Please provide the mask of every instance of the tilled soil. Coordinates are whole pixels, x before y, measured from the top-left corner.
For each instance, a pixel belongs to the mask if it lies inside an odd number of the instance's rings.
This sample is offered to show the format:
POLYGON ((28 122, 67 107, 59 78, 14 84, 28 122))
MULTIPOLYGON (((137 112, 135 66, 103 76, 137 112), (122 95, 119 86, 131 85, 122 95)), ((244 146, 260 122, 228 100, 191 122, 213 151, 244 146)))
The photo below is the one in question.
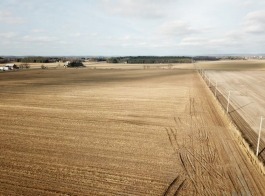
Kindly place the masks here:
POLYGON ((246 154, 239 145, 234 137, 227 121, 216 106, 216 100, 212 99, 211 93, 196 71, 190 70, 106 70, 66 69, 64 70, 35 70, 20 72, 1 73, 0 78, 0 94, 1 98, 0 107, 0 194, 9 195, 54 195, 59 194, 82 195, 202 195, 229 195, 233 194, 258 195, 265 195, 265 177, 251 163, 246 154))
MULTIPOLYGON (((261 116, 265 116, 265 89, 263 83, 265 83, 265 72, 260 70, 230 71, 207 71, 208 76, 210 77, 212 82, 210 88, 215 94, 215 81, 217 81, 217 98, 226 109, 227 103, 228 92, 230 91, 230 103, 228 112, 241 131, 244 137, 249 144, 255 153, 256 152, 257 144, 258 134, 260 127, 261 116)), ((262 127, 261 136, 261 141, 259 151, 259 157, 265 165, 265 120, 262 127)))

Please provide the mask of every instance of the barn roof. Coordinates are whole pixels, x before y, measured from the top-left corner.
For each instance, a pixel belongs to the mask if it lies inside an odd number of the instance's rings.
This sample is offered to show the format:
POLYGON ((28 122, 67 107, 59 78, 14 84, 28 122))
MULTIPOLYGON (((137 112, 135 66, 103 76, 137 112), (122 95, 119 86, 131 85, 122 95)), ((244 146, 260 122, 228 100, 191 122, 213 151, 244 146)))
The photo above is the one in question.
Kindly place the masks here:
POLYGON ((8 66, 14 66, 16 64, 6 64, 5 66, 7 67, 8 66))

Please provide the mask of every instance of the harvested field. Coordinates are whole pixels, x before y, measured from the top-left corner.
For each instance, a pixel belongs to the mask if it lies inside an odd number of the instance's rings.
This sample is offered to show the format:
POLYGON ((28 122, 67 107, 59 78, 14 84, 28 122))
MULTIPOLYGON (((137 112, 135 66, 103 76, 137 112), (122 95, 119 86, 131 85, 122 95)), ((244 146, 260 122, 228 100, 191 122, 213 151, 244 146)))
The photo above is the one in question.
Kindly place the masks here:
POLYGON ((181 63, 165 64, 128 64, 122 63, 114 64, 103 62, 85 62, 84 64, 87 68, 98 69, 194 69, 194 65, 190 63, 186 63, 180 64, 181 63))
POLYGON ((225 60, 227 61, 221 60, 223 61, 213 61, 201 62, 195 63, 199 66, 204 68, 205 69, 211 70, 230 71, 241 71, 245 70, 248 71, 253 70, 257 70, 262 71, 260 70, 265 70, 265 60, 225 60))
MULTIPOLYGON (((30 69, 40 69, 42 65, 44 65, 48 68, 62 68, 64 65, 65 64, 61 62, 58 62, 54 63, 27 63, 30 67, 30 69)), ((22 64, 26 64, 24 63, 18 62, 14 62, 14 64, 18 65, 18 66, 22 64)), ((4 66, 7 64, 0 64, 0 66, 4 66)))
MULTIPOLYGON (((129 64, 121 63, 115 64, 103 62, 83 62, 87 69, 127 69, 125 70, 131 69, 135 70, 136 69, 145 69, 143 68, 150 69, 194 69, 194 68, 193 64, 189 63, 177 64, 129 64)), ((28 63, 28 64, 30 67, 30 69, 40 69, 42 65, 50 69, 63 69, 64 67, 64 63, 62 62, 58 62, 54 63, 28 63)), ((25 63, 15 62, 13 62, 17 65, 20 65, 25 63)), ((2 66, 5 66, 5 64, 0 64, 0 68, 2 66)))
POLYGON ((57 194, 86 195, 216 195, 222 194, 227 195, 235 194, 242 195, 265 195, 265 177, 250 161, 247 154, 238 143, 234 136, 227 119, 218 108, 216 101, 196 71, 192 70, 101 70, 79 69, 65 69, 61 70, 35 70, 20 72, 8 72, 0 76, 0 94, 1 98, 0 107, 1 111, 0 118, 0 194, 53 195, 57 194))
MULTIPOLYGON (((243 61, 242 69, 240 69, 240 64, 237 62, 232 63, 231 61, 226 67, 223 63, 213 63, 211 68, 210 64, 205 65, 209 71, 205 72, 212 82, 211 83, 211 90, 215 93, 215 86, 217 81, 217 97, 224 107, 226 107, 227 103, 228 92, 231 91, 230 102, 231 100, 231 105, 229 109, 229 114, 234 120, 235 124, 239 127, 241 131, 243 136, 249 144, 252 149, 256 152, 257 144, 258 133, 260 126, 260 122, 261 116, 265 116, 265 92, 264 88, 265 78, 264 71, 265 65, 264 61, 247 61, 249 64, 243 61), (230 70, 228 70, 228 65, 230 66, 230 70)), ((259 158, 261 158, 262 162, 265 163, 265 126, 262 127, 261 137, 262 141, 260 147, 260 151, 259 158)))

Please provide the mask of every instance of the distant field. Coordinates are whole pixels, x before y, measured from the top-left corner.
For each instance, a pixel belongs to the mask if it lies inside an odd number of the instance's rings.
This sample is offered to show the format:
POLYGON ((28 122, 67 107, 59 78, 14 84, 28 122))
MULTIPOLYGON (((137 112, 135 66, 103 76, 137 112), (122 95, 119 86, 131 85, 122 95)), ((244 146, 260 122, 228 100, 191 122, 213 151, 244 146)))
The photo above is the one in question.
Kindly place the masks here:
MULTIPOLYGON (((196 62, 196 65, 205 69, 224 70, 231 70, 229 71, 236 70, 256 70, 254 69, 261 70, 265 70, 265 60, 233 60, 228 61, 212 61, 196 62)), ((194 69, 194 64, 188 63, 182 63, 184 64, 179 63, 171 64, 121 64, 123 63, 115 64, 103 62, 85 62, 83 63, 87 68, 94 69, 144 69, 144 67, 147 69, 194 69)), ((27 63, 29 64, 31 68, 41 68, 41 65, 44 65, 49 68, 63 68, 64 64, 65 63, 59 62, 55 62, 57 63, 27 63)), ((21 63, 14 63, 18 65, 23 64, 21 63)), ((6 64, 0 64, 0 66, 4 66, 6 64)))
MULTIPOLYGON (((224 93, 227 97, 229 90, 232 90, 231 95, 231 102, 235 107, 248 122, 253 128, 258 133, 260 122, 260 117, 265 115, 265 89, 263 84, 265 84, 265 71, 242 71, 238 72, 218 71, 219 72, 214 71, 210 71, 206 73, 208 73, 210 78, 214 78, 213 81, 218 81, 219 85, 218 89, 224 93)), ((265 140, 265 130, 262 136, 265 140)))
POLYGON ((85 63, 83 64, 89 68, 107 69, 144 69, 194 69, 194 65, 189 63, 177 64, 119 64, 114 64, 108 63, 102 62, 104 63, 85 63))
MULTIPOLYGON (((144 69, 144 67, 147 69, 194 69, 194 65, 192 64, 184 64, 186 63, 180 64, 114 64, 103 62, 84 62, 83 64, 89 69, 144 69)), ((40 69, 42 65, 46 66, 46 67, 54 69, 55 68, 60 69, 58 68, 63 68, 64 64, 65 63, 60 62, 57 63, 27 63, 29 64, 31 69, 40 69)), ((15 64, 19 65, 23 63, 15 63, 15 64)), ((4 66, 6 64, 0 64, 0 66, 4 66)))
MULTIPOLYGON (((63 67, 64 63, 60 63, 59 62, 55 63, 28 63, 28 66, 29 64, 31 69, 41 68, 42 65, 44 65, 48 67, 49 68, 63 67)), ((14 62, 14 64, 18 65, 25 64, 25 63, 18 62, 14 62)), ((0 66, 4 66, 7 64, 0 64, 0 66)))
POLYGON ((19 72, 8 72, 0 75, 0 111, 0 194, 7 195, 17 194, 22 195, 50 195, 54 194, 85 195, 219 195, 243 194, 248 195, 265 195, 265 177, 250 161, 248 156, 235 139, 229 123, 218 107, 209 90, 196 71, 189 69, 161 70, 137 70, 52 69, 48 70, 35 70, 19 72))
POLYGON ((236 71, 249 70, 265 70, 265 60, 231 60, 227 61, 214 61, 200 62, 196 63, 198 67, 201 67, 205 69, 218 70, 236 71))

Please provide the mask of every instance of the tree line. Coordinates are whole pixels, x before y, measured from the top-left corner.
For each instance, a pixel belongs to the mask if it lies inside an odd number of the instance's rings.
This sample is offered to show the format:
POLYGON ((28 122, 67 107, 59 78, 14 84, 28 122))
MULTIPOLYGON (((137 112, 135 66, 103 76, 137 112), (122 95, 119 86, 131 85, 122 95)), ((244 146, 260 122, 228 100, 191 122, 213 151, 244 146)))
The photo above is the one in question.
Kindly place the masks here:
POLYGON ((59 58, 43 57, 23 57, 25 58, 17 59, 18 62, 29 63, 47 63, 56 62, 60 60, 59 58))
POLYGON ((139 64, 151 64, 168 63, 191 63, 192 61, 192 57, 182 56, 164 56, 160 57, 156 56, 138 56, 134 57, 116 57, 108 58, 107 61, 109 63, 120 63, 139 64))

